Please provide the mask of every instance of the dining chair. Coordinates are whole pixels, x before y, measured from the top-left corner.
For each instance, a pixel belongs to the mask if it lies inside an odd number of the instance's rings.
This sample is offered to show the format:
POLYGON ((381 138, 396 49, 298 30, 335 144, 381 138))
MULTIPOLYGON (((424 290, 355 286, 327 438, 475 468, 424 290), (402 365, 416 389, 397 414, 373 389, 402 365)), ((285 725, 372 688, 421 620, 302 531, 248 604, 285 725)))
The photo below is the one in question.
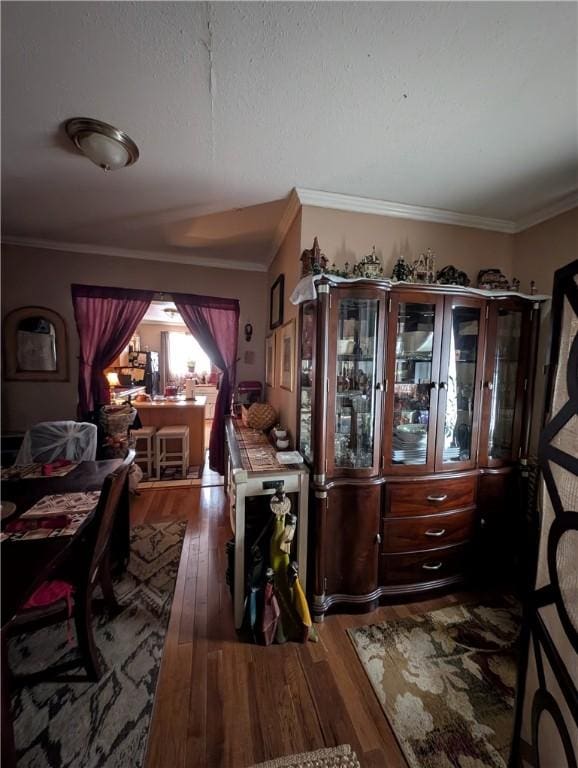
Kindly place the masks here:
POLYGON ((94 461, 96 457, 97 445, 97 429, 96 425, 84 422, 66 421, 53 421, 51 422, 41 422, 33 426, 26 432, 21 446, 16 458, 15 465, 20 466, 37 462, 46 463, 62 459, 73 461, 94 461))
MULTIPOLYGON (((116 515, 128 478, 128 471, 134 459, 134 451, 130 451, 122 465, 106 477, 93 518, 88 524, 77 545, 72 545, 70 555, 53 576, 42 584, 12 620, 9 626, 9 634, 17 634, 38 629, 61 621, 67 617, 74 617, 78 648, 89 680, 97 681, 101 676, 102 671, 94 638, 92 623, 92 603, 94 590, 98 583, 102 590, 105 604, 111 615, 119 610, 113 587, 110 566, 110 544, 116 515)), ((39 680, 78 666, 78 658, 60 664, 38 674, 26 677, 27 682, 34 678, 39 680)))

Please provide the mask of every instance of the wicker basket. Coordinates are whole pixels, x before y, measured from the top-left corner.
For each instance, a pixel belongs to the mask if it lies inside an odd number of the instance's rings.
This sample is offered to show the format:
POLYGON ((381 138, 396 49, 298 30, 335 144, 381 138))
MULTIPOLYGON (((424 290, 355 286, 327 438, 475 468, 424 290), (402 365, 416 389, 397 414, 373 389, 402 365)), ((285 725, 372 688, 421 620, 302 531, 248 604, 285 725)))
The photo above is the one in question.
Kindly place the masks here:
POLYGON ((269 403, 254 403, 248 407, 242 406, 242 423, 247 426, 253 429, 265 431, 269 430, 277 422, 277 414, 274 408, 269 403))

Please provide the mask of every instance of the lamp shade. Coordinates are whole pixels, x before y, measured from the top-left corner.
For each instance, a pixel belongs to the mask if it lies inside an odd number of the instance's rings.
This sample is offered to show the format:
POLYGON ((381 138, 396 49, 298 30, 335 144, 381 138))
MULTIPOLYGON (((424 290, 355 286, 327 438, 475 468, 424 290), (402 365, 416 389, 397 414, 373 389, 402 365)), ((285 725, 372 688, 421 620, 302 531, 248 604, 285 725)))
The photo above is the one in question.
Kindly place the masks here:
POLYGON ((93 163, 106 170, 115 170, 123 167, 127 165, 129 158, 129 154, 123 145, 114 139, 103 134, 90 132, 79 136, 79 146, 84 153, 93 163))
POLYGON ((119 377, 117 372, 106 372, 106 377, 109 387, 113 388, 114 387, 119 387, 120 385, 119 377))

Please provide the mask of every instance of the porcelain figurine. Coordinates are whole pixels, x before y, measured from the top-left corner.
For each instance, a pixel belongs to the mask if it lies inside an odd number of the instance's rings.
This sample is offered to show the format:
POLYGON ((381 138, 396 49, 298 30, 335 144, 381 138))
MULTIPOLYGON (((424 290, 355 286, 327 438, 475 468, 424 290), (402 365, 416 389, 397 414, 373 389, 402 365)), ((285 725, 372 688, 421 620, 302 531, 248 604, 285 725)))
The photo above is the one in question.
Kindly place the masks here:
POLYGON ((413 262, 412 273, 412 278, 414 282, 419 283, 428 283, 428 273, 427 256, 423 253, 413 262))
POLYGON ((326 271, 328 261, 324 254, 321 253, 317 237, 315 236, 312 248, 304 250, 300 258, 302 264, 301 275, 302 278, 313 274, 320 274, 326 271))
POLYGON ((477 287, 481 289, 492 290, 509 290, 509 285, 508 280, 498 268, 491 268, 490 269, 482 270, 478 273, 477 287))
POLYGON ((411 266, 406 262, 403 256, 400 256, 397 260, 393 268, 391 279, 395 281, 406 282, 411 281, 412 270, 411 266))
POLYGON ((379 279, 383 274, 383 268, 380 260, 376 253, 375 246, 373 246, 372 253, 362 258, 360 262, 353 267, 353 276, 373 279, 379 279))
POLYGON ((470 280, 468 276, 465 272, 458 269, 452 265, 447 265, 436 274, 436 282, 443 285, 454 285, 466 287, 470 285, 470 280))

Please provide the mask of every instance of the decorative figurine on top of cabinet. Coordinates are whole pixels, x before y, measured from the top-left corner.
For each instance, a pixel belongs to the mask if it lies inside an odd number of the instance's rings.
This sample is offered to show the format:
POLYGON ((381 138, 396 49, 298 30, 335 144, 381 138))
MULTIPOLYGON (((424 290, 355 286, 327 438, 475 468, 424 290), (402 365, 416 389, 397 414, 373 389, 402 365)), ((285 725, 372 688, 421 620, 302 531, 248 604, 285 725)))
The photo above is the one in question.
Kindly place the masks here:
POLYGON ((510 290, 515 292, 519 292, 520 288, 520 280, 515 277, 513 277, 510 286, 510 290))
POLYGON ((383 274, 383 268, 380 260, 376 253, 375 246, 373 246, 371 254, 368 255, 362 258, 360 262, 354 265, 352 272, 354 277, 370 278, 380 278, 383 274))
POLYGON ((412 281, 418 283, 427 283, 428 271, 427 259, 426 255, 422 253, 413 263, 412 270, 412 281))
POLYGON ((410 282, 412 274, 412 269, 410 265, 406 262, 403 256, 400 256, 397 260, 393 268, 391 279, 395 281, 406 282, 410 282))
POLYGON ((480 270, 478 274, 477 287, 481 289, 492 290, 509 290, 509 285, 508 280, 504 274, 497 267, 484 270, 480 270))
POLYGON ((301 276, 302 278, 313 274, 321 274, 326 271, 328 261, 324 254, 321 253, 317 237, 315 236, 312 248, 304 250, 300 258, 302 265, 301 276))
POLYGON ((435 254, 429 247, 426 252, 426 259, 427 275, 426 282, 431 284, 435 282, 435 254))
POLYGON ((436 282, 443 285, 453 285, 466 287, 470 285, 470 280, 467 274, 463 271, 459 270, 453 265, 449 265, 438 271, 436 277, 436 282))
POLYGON ((530 295, 536 295, 537 291, 536 286, 536 284, 534 280, 533 279, 530 283, 530 295))

